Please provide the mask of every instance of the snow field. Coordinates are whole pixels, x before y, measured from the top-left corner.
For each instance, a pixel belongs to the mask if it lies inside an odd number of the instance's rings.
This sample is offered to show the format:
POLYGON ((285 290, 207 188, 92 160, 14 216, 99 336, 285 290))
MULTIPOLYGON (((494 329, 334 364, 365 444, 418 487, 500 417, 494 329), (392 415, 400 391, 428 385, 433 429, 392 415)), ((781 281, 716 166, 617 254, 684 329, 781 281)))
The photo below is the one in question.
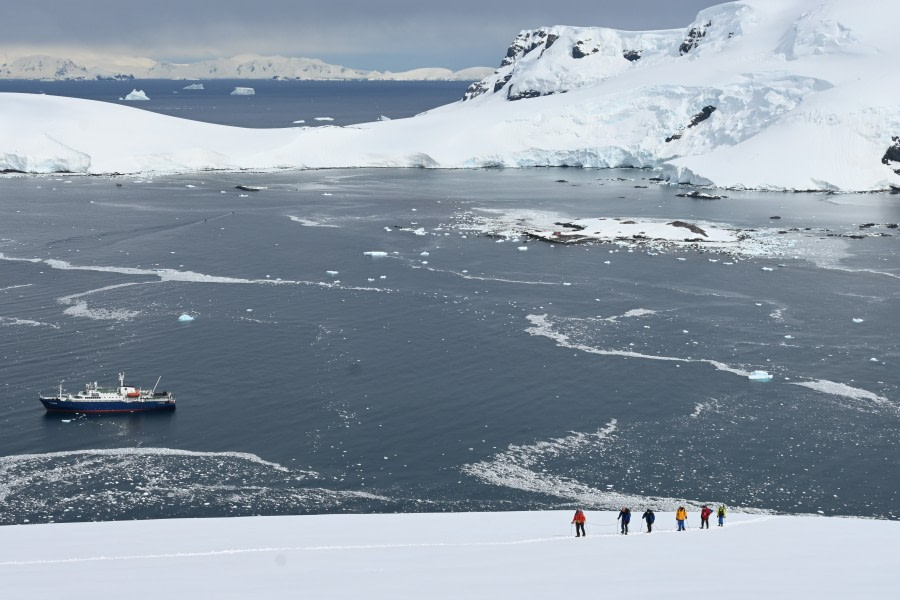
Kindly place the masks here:
POLYGON ((676 532, 673 513, 658 513, 654 533, 641 533, 636 506, 629 536, 616 533, 616 512, 587 512, 587 538, 576 539, 570 530, 573 510, 538 512, 301 516, 58 524, 0 527, 0 577, 10 598, 112 598, 124 593, 135 599, 167 597, 173 600, 206 597, 223 599, 268 598, 553 598, 580 593, 625 598, 887 598, 900 584, 892 550, 900 528, 897 522, 836 518, 729 515, 725 527, 699 531, 699 514, 689 513, 687 532, 676 532))

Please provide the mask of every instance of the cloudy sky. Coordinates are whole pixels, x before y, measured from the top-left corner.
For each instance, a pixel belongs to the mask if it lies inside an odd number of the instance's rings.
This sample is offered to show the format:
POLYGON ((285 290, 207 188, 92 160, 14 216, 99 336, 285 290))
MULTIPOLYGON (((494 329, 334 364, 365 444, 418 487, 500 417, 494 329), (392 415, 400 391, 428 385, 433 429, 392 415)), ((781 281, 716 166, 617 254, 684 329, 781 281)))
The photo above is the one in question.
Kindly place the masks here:
POLYGON ((131 2, 119 0, 34 0, 18 3, 0 22, 0 56, 12 57, 39 52, 82 56, 92 53, 109 53, 181 61, 252 54, 312 57, 354 68, 398 71, 427 66, 457 69, 473 66, 497 66, 509 43, 518 31, 548 25, 605 26, 631 30, 679 28, 689 25, 698 11, 721 0, 514 0, 502 2, 486 0, 449 0, 439 3, 428 0, 162 0, 131 2))

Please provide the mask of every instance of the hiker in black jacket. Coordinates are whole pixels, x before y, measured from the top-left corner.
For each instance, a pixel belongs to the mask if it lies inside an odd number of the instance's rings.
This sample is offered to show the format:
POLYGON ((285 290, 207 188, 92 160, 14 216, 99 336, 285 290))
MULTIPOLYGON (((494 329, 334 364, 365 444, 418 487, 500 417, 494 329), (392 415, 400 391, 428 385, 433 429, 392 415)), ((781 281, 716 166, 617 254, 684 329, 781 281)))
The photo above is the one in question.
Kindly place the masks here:
POLYGON ((655 520, 655 515, 652 509, 648 508, 642 516, 642 519, 646 521, 647 525, 647 531, 648 533, 652 532, 652 526, 655 520))

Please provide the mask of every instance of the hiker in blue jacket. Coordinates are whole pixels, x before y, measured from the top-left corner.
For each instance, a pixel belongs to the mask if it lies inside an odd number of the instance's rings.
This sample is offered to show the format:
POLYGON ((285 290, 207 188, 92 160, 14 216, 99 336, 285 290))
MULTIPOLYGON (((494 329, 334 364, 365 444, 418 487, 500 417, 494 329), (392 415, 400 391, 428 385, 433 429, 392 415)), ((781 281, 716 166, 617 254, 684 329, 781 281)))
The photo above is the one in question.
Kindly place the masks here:
POLYGON ((631 515, 630 511, 627 507, 623 507, 620 512, 616 520, 621 520, 621 532, 624 536, 628 534, 628 525, 630 521, 631 515))
POLYGON ((648 508, 642 516, 642 519, 646 521, 647 525, 647 531, 648 533, 652 532, 652 526, 655 521, 655 515, 652 509, 648 508))

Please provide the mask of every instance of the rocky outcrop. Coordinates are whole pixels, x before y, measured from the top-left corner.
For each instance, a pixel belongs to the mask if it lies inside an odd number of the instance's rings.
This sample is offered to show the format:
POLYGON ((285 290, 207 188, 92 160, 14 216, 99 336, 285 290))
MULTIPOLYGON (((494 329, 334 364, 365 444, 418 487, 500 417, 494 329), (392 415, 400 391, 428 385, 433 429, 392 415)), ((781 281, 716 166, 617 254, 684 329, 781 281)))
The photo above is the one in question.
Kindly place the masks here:
POLYGON ((712 26, 712 21, 707 21, 705 24, 691 28, 688 33, 685 39, 679 47, 679 54, 683 56, 695 48, 699 46, 700 40, 706 36, 708 29, 712 26))
POLYGON ((900 136, 893 136, 892 141, 894 142, 887 150, 882 159, 882 163, 891 167, 895 173, 900 174, 900 136))
MULTIPOLYGON (((693 116, 690 123, 686 127, 691 128, 708 119, 717 109, 715 106, 709 105, 702 108, 700 112, 693 116)), ((683 134, 680 132, 666 138, 667 143, 681 138, 683 134)))

